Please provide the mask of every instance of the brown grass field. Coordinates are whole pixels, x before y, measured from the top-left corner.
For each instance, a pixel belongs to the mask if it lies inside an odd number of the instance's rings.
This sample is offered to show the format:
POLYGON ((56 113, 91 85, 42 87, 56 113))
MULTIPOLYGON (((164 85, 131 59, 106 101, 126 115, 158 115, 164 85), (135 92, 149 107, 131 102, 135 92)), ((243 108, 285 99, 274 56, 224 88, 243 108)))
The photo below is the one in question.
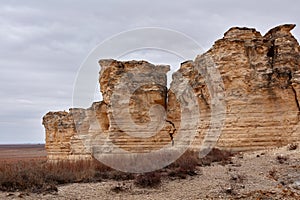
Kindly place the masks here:
POLYGON ((45 160, 47 155, 44 144, 10 144, 6 145, 0 145, 0 162, 7 161, 12 161, 10 162, 24 160, 22 161, 31 160, 45 160))

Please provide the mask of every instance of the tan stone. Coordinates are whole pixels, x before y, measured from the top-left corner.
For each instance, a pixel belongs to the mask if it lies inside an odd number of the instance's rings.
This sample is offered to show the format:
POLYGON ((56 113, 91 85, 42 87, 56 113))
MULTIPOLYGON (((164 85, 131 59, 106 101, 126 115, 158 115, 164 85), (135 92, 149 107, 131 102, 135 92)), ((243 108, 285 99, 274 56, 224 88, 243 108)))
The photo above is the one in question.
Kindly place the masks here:
MULTIPOLYGON (((167 143, 171 141, 166 129, 170 126, 165 120, 165 114, 167 94, 167 80, 166 73, 170 70, 169 66, 162 65, 156 66, 145 61, 138 61, 122 62, 114 60, 99 60, 101 66, 100 77, 100 83, 104 101, 108 105, 109 137, 115 145, 127 151, 136 152, 145 152, 160 148, 167 143)), ((112 148, 110 151, 114 151, 112 148)))
MULTIPOLYGON (((211 49, 203 55, 198 56, 194 62, 187 65, 184 63, 179 71, 184 71, 188 78, 198 97, 201 112, 208 113, 208 115, 202 115, 202 120, 205 126, 199 128, 200 136, 206 131, 210 116, 208 112, 211 105, 205 89, 204 79, 195 78, 196 71, 192 65, 199 65, 203 68, 207 67, 200 61, 203 56, 211 57, 220 73, 224 84, 224 88, 226 107, 226 115, 225 124, 222 130, 222 134, 218 142, 217 146, 223 148, 237 150, 244 150, 259 149, 268 147, 281 146, 295 141, 299 141, 300 136, 299 123, 299 68, 300 64, 299 45, 290 32, 294 25, 283 25, 270 30, 265 36, 261 36, 260 33, 253 29, 241 28, 232 28, 225 34, 223 39, 217 41, 211 49), (204 105, 208 105, 207 109, 204 105)), ((201 144, 203 137, 194 142, 195 146, 201 144)))
POLYGON ((86 109, 72 108, 69 112, 49 112, 44 116, 43 121, 46 130, 48 158, 51 160, 62 159, 74 159, 89 158, 94 151, 99 151, 98 147, 105 153, 110 153, 115 151, 109 145, 106 149, 106 145, 113 144, 119 148, 131 152, 148 152, 152 150, 159 149, 165 145, 171 143, 169 132, 172 132, 174 128, 170 123, 166 121, 165 112, 167 100, 167 79, 166 75, 170 67, 165 65, 160 65, 156 66, 145 61, 138 61, 122 62, 114 60, 100 60, 101 69, 99 81, 101 85, 101 91, 103 95, 103 101, 94 103, 90 108, 86 109), (59 123, 64 123, 69 126, 58 126, 59 123), (47 139, 53 136, 54 140, 47 139), (65 137, 68 133, 70 137, 65 137), (68 147, 59 147, 63 145, 68 147), (131 95, 126 96, 127 93, 131 95))
MULTIPOLYGON (((68 112, 48 112, 43 119, 46 132, 46 146, 49 160, 64 159, 75 159, 90 158, 94 151, 106 153, 114 153, 117 147, 129 152, 148 152, 162 148, 171 143, 170 133, 174 133, 174 139, 178 135, 180 130, 186 133, 192 128, 196 135, 191 148, 198 149, 206 140, 206 145, 214 145, 214 137, 207 137, 207 134, 221 128, 221 135, 217 143, 217 147, 239 151, 281 146, 300 140, 299 106, 300 94, 300 63, 299 44, 290 32, 296 25, 284 25, 273 28, 263 36, 254 29, 234 27, 228 30, 222 39, 216 41, 212 48, 202 55, 197 56, 195 60, 182 63, 180 69, 174 73, 170 91, 166 87, 166 74, 170 66, 162 65, 154 65, 144 61, 130 61, 122 62, 114 60, 100 60, 101 69, 99 78, 100 88, 103 98, 103 102, 95 102, 89 109, 72 109, 68 112), (193 98, 188 92, 183 92, 181 96, 177 92, 190 89, 195 96, 197 103, 197 119, 193 118, 194 109, 191 103, 193 98), (181 121, 184 116, 193 123, 198 120, 198 127, 188 127, 186 121, 181 121), (220 113, 213 111, 219 103, 224 101, 224 114, 220 107, 220 113), (224 121, 222 129, 219 125, 213 128, 216 120, 224 121), (218 72, 222 81, 216 81, 218 72), (183 115, 183 113, 192 113, 189 115, 183 115), (219 97, 221 102, 216 102, 219 97), (190 88, 184 88, 185 84, 190 88), (111 144, 116 145, 112 149, 111 144)), ((182 140, 190 141, 188 137, 182 140)))

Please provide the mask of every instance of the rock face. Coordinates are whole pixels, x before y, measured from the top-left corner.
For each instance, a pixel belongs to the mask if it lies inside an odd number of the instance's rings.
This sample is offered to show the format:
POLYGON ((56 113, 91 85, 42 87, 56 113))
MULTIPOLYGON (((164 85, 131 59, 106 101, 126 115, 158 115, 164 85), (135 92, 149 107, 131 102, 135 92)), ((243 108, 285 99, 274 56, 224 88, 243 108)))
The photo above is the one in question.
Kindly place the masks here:
POLYGON ((183 83, 187 84, 196 98, 199 112, 197 127, 191 127, 197 135, 191 144, 191 148, 199 149, 199 145, 214 145, 215 139, 206 138, 208 133, 217 129, 221 129, 221 134, 216 144, 220 148, 240 151, 280 146, 300 140, 300 125, 299 121, 300 107, 300 48, 297 41, 290 32, 296 25, 284 25, 273 28, 263 36, 255 29, 234 27, 228 30, 222 39, 216 41, 212 48, 202 55, 197 56, 195 60, 182 63, 180 69, 174 73, 170 89, 166 87, 166 74, 170 66, 162 65, 153 65, 145 61, 134 61, 122 62, 114 60, 103 60, 99 61, 101 68, 99 80, 104 101, 93 103, 89 109, 72 109, 68 112, 48 112, 43 119, 46 132, 46 147, 49 160, 66 159, 77 159, 90 158, 93 151, 100 151, 104 153, 113 153, 112 143, 119 148, 132 152, 148 152, 162 148, 172 142, 172 137, 176 137, 180 129, 188 129, 183 122, 186 105, 190 105, 188 99, 193 98, 186 92, 178 96, 178 91, 185 90, 183 83), (219 102, 214 99, 222 99, 224 110, 218 109, 219 102), (93 144, 101 144, 108 148, 95 149, 93 144), (214 126, 216 119, 223 122, 222 126, 214 126), (107 145, 108 138, 111 143, 107 145), (216 79, 218 73, 220 77, 216 79))
POLYGON ((103 95, 103 102, 95 102, 89 109, 72 109, 68 112, 49 112, 44 116, 43 121, 46 131, 46 147, 49 160, 66 159, 75 159, 90 158, 93 151, 99 151, 99 149, 93 149, 92 147, 102 146, 101 151, 108 153, 115 152, 111 144, 112 143, 120 148, 130 152, 146 152, 160 148, 167 144, 171 141, 169 133, 175 128, 166 120, 165 110, 167 105, 167 79, 166 74, 171 68, 166 65, 160 65, 156 66, 145 61, 139 61, 121 62, 114 60, 100 60, 101 69, 99 81, 101 86, 101 91, 103 95))
MULTIPOLYGON (((165 112, 167 101, 167 79, 166 74, 171 68, 166 65, 160 65, 156 66, 144 61, 139 61, 121 62, 113 60, 102 60, 98 63, 101 65, 100 78, 99 80, 103 97, 103 101, 107 106, 107 116, 109 124, 106 130, 109 138, 115 145, 127 151, 136 152, 145 152, 160 148, 170 141, 168 131, 170 124, 165 121, 165 112)), ((108 150, 109 153, 114 150, 108 150)))
POLYGON ((202 118, 203 123, 198 130, 200 141, 194 143, 199 144, 208 127, 207 123, 210 119, 211 107, 210 97, 206 84, 207 81, 196 72, 195 67, 203 68, 206 66, 203 62, 205 57, 210 57, 221 75, 224 87, 224 92, 226 108, 226 116, 225 123, 222 129, 222 133, 218 141, 217 146, 223 148, 237 150, 244 150, 259 149, 268 147, 285 145, 294 141, 299 141, 300 136, 299 121, 299 71, 300 63, 299 44, 290 32, 296 25, 284 25, 271 29, 264 37, 254 29, 244 28, 232 28, 225 33, 223 38, 217 41, 211 49, 204 54, 197 57, 194 62, 183 63, 179 71, 188 79, 198 97, 200 108, 202 112, 202 118))

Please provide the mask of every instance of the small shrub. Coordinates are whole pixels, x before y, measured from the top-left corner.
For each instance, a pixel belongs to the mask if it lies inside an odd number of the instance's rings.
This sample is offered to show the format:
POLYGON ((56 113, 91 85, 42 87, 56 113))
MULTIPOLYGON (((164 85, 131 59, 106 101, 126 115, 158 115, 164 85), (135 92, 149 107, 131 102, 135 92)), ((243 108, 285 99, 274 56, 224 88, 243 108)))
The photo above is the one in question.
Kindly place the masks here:
POLYGON ((224 191, 226 194, 230 195, 235 194, 235 193, 232 187, 227 187, 229 188, 225 188, 224 191))
POLYGON ((185 179, 187 175, 188 175, 192 176, 197 174, 196 172, 196 168, 199 164, 199 162, 198 153, 194 151, 186 151, 182 156, 166 168, 170 169, 169 170, 168 176, 173 177, 178 177, 182 179, 185 179))
POLYGON ((279 163, 281 164, 285 163, 288 159, 288 157, 283 155, 278 155, 276 158, 279 163))
POLYGON ((232 152, 224 150, 216 149, 218 148, 213 148, 205 157, 200 159, 200 163, 202 167, 203 166, 211 165, 211 163, 215 162, 219 162, 223 165, 230 163, 231 159, 234 155, 232 152))
POLYGON ((136 177, 131 173, 128 173, 119 171, 110 171, 112 172, 108 173, 108 179, 110 179, 118 181, 132 180, 136 177))
POLYGON ((146 188, 150 188, 159 186, 161 183, 161 174, 157 172, 148 172, 150 173, 141 174, 137 176, 134 182, 135 185, 139 187, 146 188))
POLYGON ((123 192, 126 190, 121 186, 113 186, 111 189, 111 191, 117 193, 123 192))
POLYGON ((273 179, 277 181, 278 179, 277 170, 274 168, 272 168, 269 172, 269 176, 273 179))
POLYGON ((113 186, 110 190, 115 193, 119 193, 128 191, 130 189, 128 188, 123 184, 123 185, 118 184, 117 186, 113 186))
POLYGON ((298 144, 297 143, 293 143, 288 145, 288 149, 289 151, 296 150, 298 148, 298 144))
POLYGON ((171 166, 171 168, 179 168, 179 171, 188 173, 189 172, 195 171, 195 170, 199 163, 198 153, 194 151, 186 151, 182 156, 169 166, 171 166))
POLYGON ((243 183, 246 178, 245 175, 237 174, 232 174, 230 180, 234 181, 236 183, 243 183))
POLYGON ((230 162, 231 158, 234 154, 228 151, 222 150, 215 148, 214 148, 203 158, 199 159, 199 156, 198 152, 194 151, 187 151, 178 159, 166 168, 170 169, 168 176, 173 177, 186 178, 187 174, 188 175, 192 176, 197 174, 196 172, 197 166, 205 166, 209 165, 214 162, 219 162, 224 165, 230 162))

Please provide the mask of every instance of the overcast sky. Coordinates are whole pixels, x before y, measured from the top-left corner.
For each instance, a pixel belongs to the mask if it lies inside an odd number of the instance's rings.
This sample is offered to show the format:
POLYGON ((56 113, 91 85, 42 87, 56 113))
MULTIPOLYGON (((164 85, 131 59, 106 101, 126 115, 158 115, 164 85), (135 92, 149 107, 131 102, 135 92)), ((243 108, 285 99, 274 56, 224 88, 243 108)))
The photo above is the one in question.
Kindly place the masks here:
MULTIPOLYGON (((155 0, 148 1, 138 0, 112 0, 108 1, 100 0, 57 0, 45 1, 33 0, 16 1, 2 0, 0 6, 0 132, 0 143, 44 143, 44 129, 42 125, 42 118, 48 111, 67 110, 72 106, 72 98, 73 86, 78 69, 91 50, 97 45, 113 35, 136 28, 147 27, 159 27, 176 30, 185 34, 192 38, 206 50, 211 47, 214 41, 221 38, 224 32, 233 26, 239 26, 254 27, 263 34, 272 27, 285 23, 294 23, 300 26, 300 0, 274 0, 270 1, 254 0, 243 1, 239 0, 222 1, 212 0, 169 1, 155 0)), ((126 55, 124 58, 137 59, 147 59, 156 63, 169 63, 176 68, 182 60, 174 55, 169 56, 156 51, 157 55, 141 51, 126 55)), ((293 30, 295 37, 299 40, 299 26, 293 30)))

